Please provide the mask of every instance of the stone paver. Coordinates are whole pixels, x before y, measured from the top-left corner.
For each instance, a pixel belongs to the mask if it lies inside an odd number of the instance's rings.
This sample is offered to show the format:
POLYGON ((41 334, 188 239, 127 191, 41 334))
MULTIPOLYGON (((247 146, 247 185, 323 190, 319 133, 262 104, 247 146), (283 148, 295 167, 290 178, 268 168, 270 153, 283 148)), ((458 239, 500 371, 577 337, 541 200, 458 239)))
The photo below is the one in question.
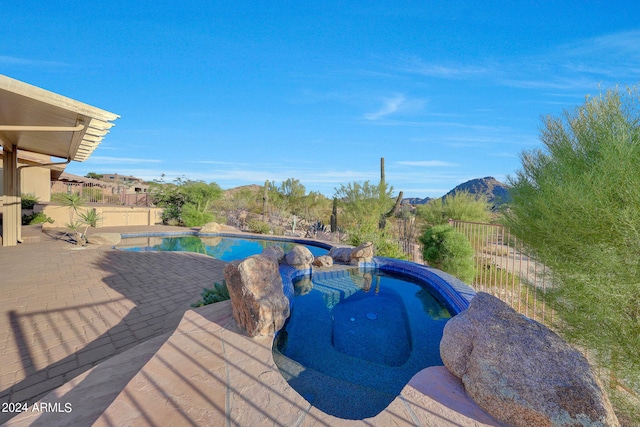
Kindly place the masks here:
MULTIPOLYGON (((7 402, 31 404, 48 392, 103 361, 144 341, 174 329, 189 306, 199 299, 202 289, 222 280, 225 263, 200 254, 178 253, 127 252, 114 250, 107 246, 92 246, 82 249, 56 238, 59 234, 53 231, 14 247, 0 247, 0 375, 0 404, 7 402)), ((186 231, 182 228, 156 227, 98 229, 102 232, 173 231, 186 231)), ((14 414, 0 411, 0 425, 14 414)))
POLYGON ((416 375, 387 409, 376 416, 362 421, 341 419, 328 415, 313 407, 288 385, 276 367, 271 352, 273 336, 249 338, 239 330, 233 319, 229 300, 194 310, 188 305, 197 300, 203 287, 222 280, 224 263, 202 255, 179 253, 123 252, 102 247, 76 251, 70 244, 48 239, 35 243, 0 249, 0 316, 0 355, 0 402, 28 403, 29 411, 18 415, 1 413, 0 420, 10 426, 212 425, 241 426, 266 425, 305 426, 495 426, 499 424, 475 405, 465 394, 460 382, 443 367, 427 368, 416 375), (32 408, 45 408, 41 413, 32 408))
POLYGON ((324 413, 313 407, 289 386, 277 369, 271 355, 272 336, 249 338, 239 330, 234 321, 230 302, 226 301, 186 312, 175 332, 145 343, 98 366, 82 376, 47 395, 42 401, 63 408, 67 405, 73 410, 48 413, 24 413, 9 421, 9 426, 45 425, 50 426, 84 425, 105 426, 128 425, 137 426, 180 425, 203 426, 255 426, 260 425, 295 426, 435 426, 441 427, 494 426, 500 425, 475 405, 464 393, 461 383, 443 367, 428 368, 418 373, 387 408, 375 417, 363 420, 344 420, 324 413), (127 374, 115 369, 126 356, 130 361, 126 365, 127 374))

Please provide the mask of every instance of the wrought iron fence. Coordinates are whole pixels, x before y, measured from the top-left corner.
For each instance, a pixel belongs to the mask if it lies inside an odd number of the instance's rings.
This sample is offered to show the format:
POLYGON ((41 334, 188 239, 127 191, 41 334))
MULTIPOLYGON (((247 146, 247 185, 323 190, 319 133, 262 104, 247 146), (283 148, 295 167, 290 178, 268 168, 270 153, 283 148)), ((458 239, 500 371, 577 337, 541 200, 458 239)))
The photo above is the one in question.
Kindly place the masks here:
POLYGON ((551 271, 544 265, 532 259, 524 253, 522 244, 503 225, 460 221, 452 221, 452 226, 458 231, 464 234, 471 243, 474 249, 474 260, 476 271, 476 276, 470 285, 477 291, 487 292, 501 299, 522 314, 532 319, 548 325, 553 322, 553 311, 546 307, 541 295, 549 288, 553 286, 551 271))
POLYGON ((94 204, 106 204, 132 206, 153 206, 148 193, 131 193, 121 187, 113 186, 108 184, 80 183, 72 183, 61 181, 51 181, 51 189, 52 201, 56 198, 55 194, 77 194, 82 196, 87 203, 94 204))

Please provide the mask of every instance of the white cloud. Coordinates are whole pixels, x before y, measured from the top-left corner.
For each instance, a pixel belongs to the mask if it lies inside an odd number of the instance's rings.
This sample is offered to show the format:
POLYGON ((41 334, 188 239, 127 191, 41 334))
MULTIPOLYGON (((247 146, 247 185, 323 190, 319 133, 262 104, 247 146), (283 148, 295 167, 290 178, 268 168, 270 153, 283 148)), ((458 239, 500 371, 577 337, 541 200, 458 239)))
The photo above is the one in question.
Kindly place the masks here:
POLYGON ((384 99, 383 106, 377 111, 373 113, 365 114, 365 118, 369 120, 377 120, 387 116, 394 113, 398 111, 406 101, 405 95, 397 95, 392 98, 388 98, 384 99))
POLYGON ((24 58, 9 56, 4 56, 0 55, 0 65, 10 66, 14 65, 25 66, 50 67, 50 66, 61 67, 67 67, 71 65, 62 62, 52 61, 36 60, 24 58))

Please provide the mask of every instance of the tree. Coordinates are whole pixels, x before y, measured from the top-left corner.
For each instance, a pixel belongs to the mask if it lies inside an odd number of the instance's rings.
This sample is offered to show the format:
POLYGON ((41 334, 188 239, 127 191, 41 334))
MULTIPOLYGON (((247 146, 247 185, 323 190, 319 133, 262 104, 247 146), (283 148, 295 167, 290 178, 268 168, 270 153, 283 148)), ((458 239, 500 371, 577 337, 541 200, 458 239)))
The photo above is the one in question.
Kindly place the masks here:
POLYGON ((340 226, 347 231, 349 238, 349 244, 356 246, 367 241, 373 242, 377 255, 398 258, 405 258, 397 243, 386 228, 380 229, 380 222, 381 216, 390 211, 394 205, 393 194, 393 188, 385 184, 384 188, 366 181, 343 184, 336 190, 334 197, 339 200, 343 207, 340 217, 340 226))
POLYGON ((512 200, 510 208, 505 214, 505 221, 515 236, 523 241, 531 255, 551 269, 554 287, 544 293, 544 297, 558 315, 556 327, 570 340, 595 351, 600 363, 621 375, 628 386, 640 389, 640 267, 640 143, 639 96, 634 88, 621 92, 615 89, 586 100, 585 104, 572 111, 565 111, 561 117, 546 117, 541 133, 543 148, 522 152, 522 168, 510 179, 512 200))
POLYGON ((430 200, 427 204, 416 207, 416 215, 429 225, 445 224, 450 219, 475 222, 489 222, 491 218, 491 207, 487 200, 486 196, 482 195, 477 196, 465 191, 459 191, 452 195, 441 198, 430 200))
POLYGON ((85 177, 93 179, 101 179, 103 175, 102 174, 98 174, 94 172, 90 172, 86 174, 85 177))
POLYGON ((211 204, 216 200, 222 197, 223 191, 216 183, 210 183, 208 184, 203 181, 194 181, 182 178, 178 178, 172 183, 156 182, 151 186, 150 191, 153 202, 157 205, 164 208, 162 214, 163 222, 180 224, 192 227, 206 224, 214 219, 214 215, 211 210, 211 204))

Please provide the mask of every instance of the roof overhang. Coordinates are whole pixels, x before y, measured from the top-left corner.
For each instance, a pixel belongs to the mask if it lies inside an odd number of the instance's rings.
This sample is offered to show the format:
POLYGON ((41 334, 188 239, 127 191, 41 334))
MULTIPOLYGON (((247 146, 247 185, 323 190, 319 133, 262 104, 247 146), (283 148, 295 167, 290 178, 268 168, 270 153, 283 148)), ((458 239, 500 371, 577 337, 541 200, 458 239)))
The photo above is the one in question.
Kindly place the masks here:
POLYGON ((84 161, 92 154, 112 126, 118 115, 5 76, 0 74, 0 144, 4 143, 14 145, 20 150, 48 155, 69 160, 84 161))

